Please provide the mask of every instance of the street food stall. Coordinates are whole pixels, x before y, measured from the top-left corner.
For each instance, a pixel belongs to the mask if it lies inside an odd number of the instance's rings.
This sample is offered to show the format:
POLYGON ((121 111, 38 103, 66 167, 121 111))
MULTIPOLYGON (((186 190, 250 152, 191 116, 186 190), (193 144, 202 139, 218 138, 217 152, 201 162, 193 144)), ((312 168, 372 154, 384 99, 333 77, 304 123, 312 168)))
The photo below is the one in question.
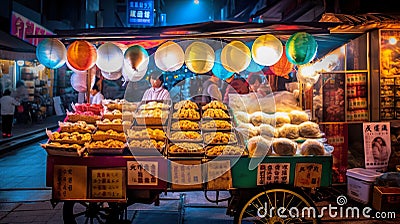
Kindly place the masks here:
MULTIPOLYGON (((216 99, 202 101, 202 89, 197 77, 207 77, 210 71, 223 82, 236 73, 245 75, 251 62, 261 67, 271 67, 277 63, 281 65, 274 70, 283 72, 290 63, 302 68, 316 57, 321 57, 358 35, 330 34, 327 28, 333 24, 264 24, 225 22, 214 22, 180 27, 146 28, 140 31, 125 29, 118 31, 109 29, 71 32, 59 31, 53 40, 61 39, 63 43, 54 40, 54 45, 67 55, 67 65, 78 71, 89 70, 89 78, 94 64, 111 77, 114 69, 121 69, 125 80, 133 83, 146 78, 149 72, 157 72, 164 76, 166 72, 175 72, 183 66, 195 75, 180 81, 194 90, 188 96, 182 97, 182 85, 177 84, 169 89, 171 100, 156 100, 132 101, 131 98, 141 99, 142 93, 127 85, 124 99, 106 99, 99 105, 82 103, 74 105, 74 111, 69 113, 57 132, 48 131, 49 141, 41 146, 48 152, 46 185, 52 188, 52 202, 64 202, 63 215, 64 223, 76 223, 82 220, 89 220, 100 223, 126 219, 127 207, 134 203, 153 203, 158 206, 160 192, 204 190, 206 199, 209 191, 229 191, 231 196, 226 199, 214 198, 213 203, 228 200, 227 214, 234 217, 235 223, 282 223, 286 220, 275 213, 272 217, 259 211, 264 205, 287 208, 290 204, 299 210, 315 206, 306 189, 325 187, 332 185, 333 147, 328 144, 325 133, 320 129, 309 101, 307 84, 314 84, 319 79, 303 72, 298 78, 300 82, 296 91, 272 91, 269 79, 265 84, 269 90, 267 95, 261 96, 254 92, 246 94, 230 94, 228 104, 216 99), (110 69, 95 58, 103 58, 90 43, 101 45, 115 42, 106 53, 113 53, 111 49, 122 41, 131 44, 123 53, 115 53, 112 58, 119 58, 120 66, 110 69), (271 48, 270 53, 278 52, 278 58, 268 58, 257 47, 271 48), (328 45, 325 41, 333 36, 336 43, 328 45), (153 45, 147 51, 140 43, 153 45), (67 52, 59 43, 70 45, 67 52), (286 61, 278 63, 283 53, 286 61), (251 40, 250 48, 244 42, 251 40), (282 41, 287 42, 284 49, 282 41), (305 49, 297 48, 301 44, 305 49)), ((317 223, 317 216, 293 217, 293 221, 317 223)), ((110 58, 105 65, 114 65, 110 58)), ((274 74, 281 77, 289 74, 274 74)))

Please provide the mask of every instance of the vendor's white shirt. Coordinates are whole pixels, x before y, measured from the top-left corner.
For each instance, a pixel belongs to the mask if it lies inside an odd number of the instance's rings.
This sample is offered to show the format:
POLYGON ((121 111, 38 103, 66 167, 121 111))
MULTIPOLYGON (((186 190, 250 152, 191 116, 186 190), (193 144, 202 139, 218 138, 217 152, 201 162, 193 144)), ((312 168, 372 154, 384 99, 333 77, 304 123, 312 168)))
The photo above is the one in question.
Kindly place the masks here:
POLYGON ((11 96, 4 96, 0 99, 1 109, 1 115, 14 115, 15 107, 16 106, 20 105, 21 104, 17 101, 11 96))
POLYGON ((147 89, 144 94, 142 100, 142 101, 153 100, 161 100, 165 101, 166 100, 170 100, 170 96, 169 91, 162 87, 156 88, 150 87, 152 88, 147 89))
POLYGON ((91 104, 101 104, 102 102, 103 99, 104 101, 104 96, 99 92, 95 94, 91 99, 91 104))

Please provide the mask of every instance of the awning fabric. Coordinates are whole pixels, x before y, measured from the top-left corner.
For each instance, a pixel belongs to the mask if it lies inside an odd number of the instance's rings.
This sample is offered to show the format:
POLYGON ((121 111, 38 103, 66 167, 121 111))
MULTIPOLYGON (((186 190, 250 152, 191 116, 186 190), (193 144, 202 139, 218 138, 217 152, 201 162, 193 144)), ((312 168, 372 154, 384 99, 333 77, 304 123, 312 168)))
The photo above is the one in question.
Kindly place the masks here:
POLYGON ((0 59, 13 60, 32 60, 36 59, 36 47, 12 35, 2 31, 0 31, 0 59))
MULTIPOLYGON (((136 43, 143 41, 166 40, 177 40, 200 39, 204 38, 209 39, 223 40, 228 42, 232 40, 241 40, 245 42, 252 40, 264 34, 273 34, 284 42, 293 34, 297 32, 306 32, 312 34, 318 43, 318 47, 317 58, 320 58, 344 44, 362 34, 331 34, 329 29, 338 25, 338 23, 326 22, 296 22, 284 23, 280 22, 258 23, 227 21, 213 21, 209 22, 174 26, 139 28, 100 28, 76 30, 55 30, 56 35, 45 36, 47 35, 37 36, 33 35, 27 37, 37 38, 50 37, 59 39, 67 45, 78 39, 84 39, 93 43, 100 44, 106 41, 113 41, 127 44, 136 43)), ((153 44, 152 47, 158 47, 153 44)))

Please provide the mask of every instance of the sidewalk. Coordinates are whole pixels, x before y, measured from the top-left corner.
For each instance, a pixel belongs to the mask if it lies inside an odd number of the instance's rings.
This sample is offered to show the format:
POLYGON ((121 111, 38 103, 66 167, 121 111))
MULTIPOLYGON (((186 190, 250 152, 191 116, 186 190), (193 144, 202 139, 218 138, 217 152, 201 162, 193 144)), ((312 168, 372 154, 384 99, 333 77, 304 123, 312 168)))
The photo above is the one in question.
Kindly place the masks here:
MULTIPOLYGON (((63 121, 66 115, 58 116, 55 115, 47 117, 43 122, 38 122, 30 124, 14 124, 12 131, 13 137, 9 138, 0 138, 0 155, 1 155, 17 148, 31 143, 46 138, 45 130, 48 129, 53 130, 58 128, 58 121, 63 121)), ((0 128, 1 130, 1 125, 0 128)))

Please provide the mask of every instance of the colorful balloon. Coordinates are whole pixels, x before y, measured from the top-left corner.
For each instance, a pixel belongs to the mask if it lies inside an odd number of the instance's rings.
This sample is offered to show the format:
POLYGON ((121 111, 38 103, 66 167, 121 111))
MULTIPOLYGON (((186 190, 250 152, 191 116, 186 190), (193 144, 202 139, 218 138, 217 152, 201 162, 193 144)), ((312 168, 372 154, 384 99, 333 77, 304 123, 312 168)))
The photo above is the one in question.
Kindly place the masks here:
POLYGON ((59 68, 64 65, 67 59, 67 52, 66 48, 62 42, 60 40, 51 38, 47 38, 43 40, 37 45, 36 51, 36 55, 38 59, 39 62, 45 66, 51 69, 55 69, 59 68))
POLYGON ((280 76, 285 78, 289 78, 288 74, 293 70, 294 66, 291 62, 287 59, 286 54, 282 54, 282 55, 278 62, 271 66, 270 65, 270 69, 275 75, 280 76))
POLYGON ((84 40, 78 40, 69 45, 67 52, 67 59, 69 63, 74 69, 82 71, 87 70, 94 66, 96 62, 97 58, 97 50, 94 45, 84 40))
POLYGON ((223 47, 221 54, 221 62, 225 69, 231 72, 234 72, 239 73, 243 71, 249 66, 251 59, 251 54, 250 50, 243 42, 239 41, 233 41, 223 47))
POLYGON ((119 71, 111 72, 101 71, 102 76, 106 79, 109 80, 117 80, 122 76, 122 72, 121 70, 117 70, 119 71))
POLYGON ((180 45, 174 42, 170 41, 163 43, 156 51, 154 57, 155 63, 158 68, 164 71, 175 71, 181 68, 184 63, 184 59, 185 55, 183 50, 180 45))
POLYGON ((224 66, 222 65, 221 60, 221 55, 222 49, 219 49, 215 51, 215 60, 214 65, 212 69, 213 74, 222 80, 225 80, 233 75, 235 73, 226 70, 224 66))
POLYGON ((149 56, 148 53, 145 48, 144 48, 139 45, 133 45, 126 50, 124 56, 124 64, 132 69, 137 72, 137 71, 142 70, 145 68, 147 68, 149 60, 148 61, 149 56))
POLYGON ((313 36, 305 32, 297 32, 290 36, 286 43, 286 55, 289 61, 294 64, 297 65, 301 65, 306 64, 312 61, 316 55, 317 51, 318 45, 316 41, 313 36))
POLYGON ((97 53, 97 59, 96 64, 99 69, 105 72, 114 72, 119 70, 122 68, 123 62, 124 57, 121 49, 117 46, 112 43, 108 42, 103 44, 98 48, 97 53))
POLYGON ((273 35, 269 34, 267 34, 259 37, 255 40, 252 46, 252 57, 254 61, 258 64, 265 66, 270 66, 274 64, 279 60, 282 55, 283 51, 283 46, 280 40, 273 35))
POLYGON ((203 74, 209 72, 212 68, 214 64, 215 58, 214 50, 208 44, 203 42, 195 41, 189 45, 185 51, 185 62, 189 70, 197 74, 203 74))

